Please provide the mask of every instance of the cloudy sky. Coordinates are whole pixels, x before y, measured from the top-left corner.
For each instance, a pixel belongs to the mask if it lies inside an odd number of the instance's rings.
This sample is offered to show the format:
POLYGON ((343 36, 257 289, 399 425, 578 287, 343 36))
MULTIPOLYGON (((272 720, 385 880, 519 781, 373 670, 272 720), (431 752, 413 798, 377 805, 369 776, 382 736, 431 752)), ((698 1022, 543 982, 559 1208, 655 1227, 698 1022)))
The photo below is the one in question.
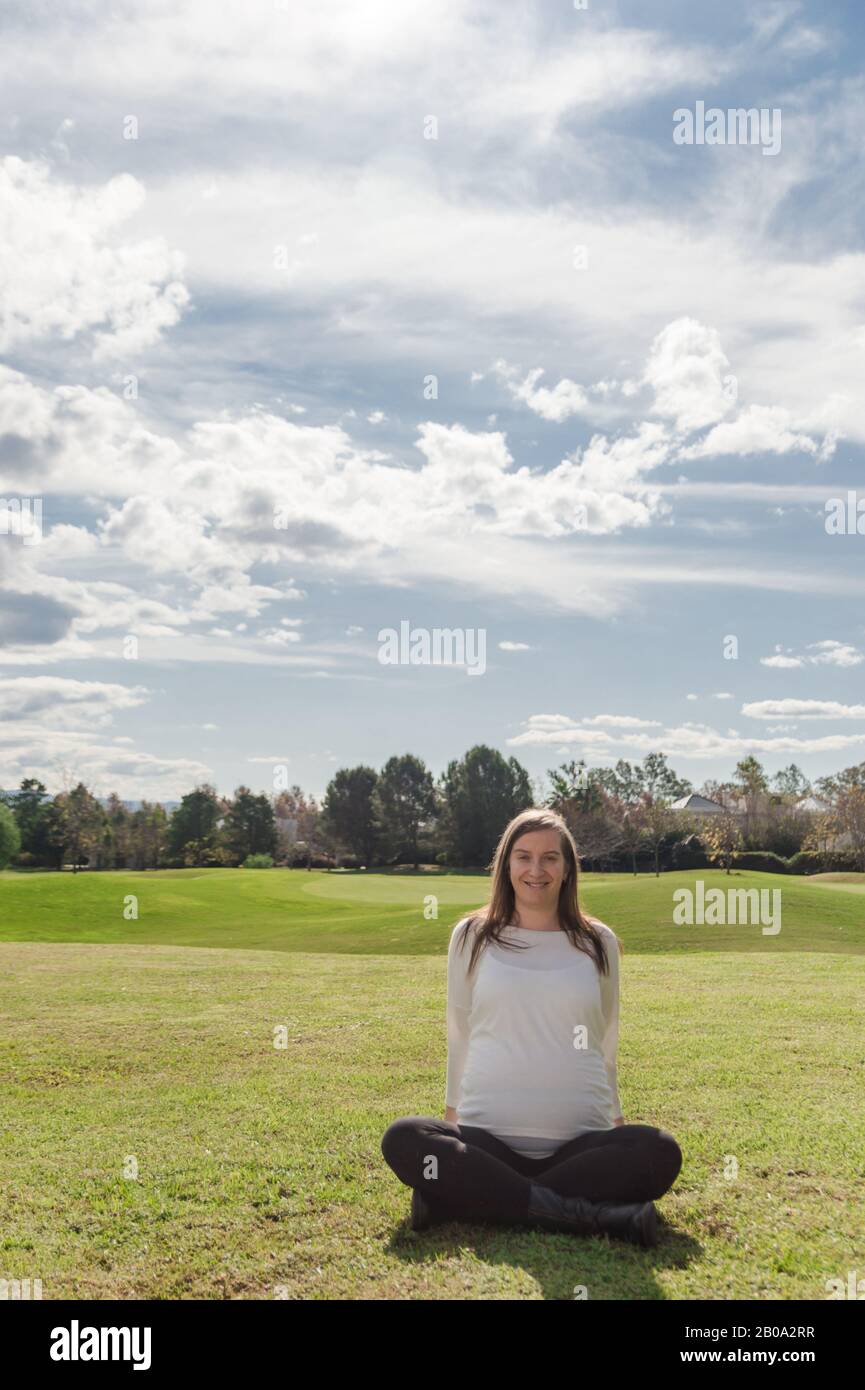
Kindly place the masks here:
POLYGON ((201 779, 271 791, 275 766, 318 795, 336 768, 414 751, 437 773, 477 741, 518 757, 536 777, 571 756, 602 764, 660 749, 698 786, 753 751, 771 772, 795 760, 813 777, 865 759, 865 535, 827 530, 827 503, 865 496, 865 301, 862 18, 858 4, 771 0, 698 7, 684 0, 494 3, 483 0, 253 0, 29 3, 3 9, 0 190, 0 788, 39 775, 54 790, 80 776, 99 794, 175 799, 201 779), (378 633, 401 625, 485 633, 486 669, 381 664, 378 633), (676 111, 763 109, 774 136, 718 140, 678 144, 676 111))

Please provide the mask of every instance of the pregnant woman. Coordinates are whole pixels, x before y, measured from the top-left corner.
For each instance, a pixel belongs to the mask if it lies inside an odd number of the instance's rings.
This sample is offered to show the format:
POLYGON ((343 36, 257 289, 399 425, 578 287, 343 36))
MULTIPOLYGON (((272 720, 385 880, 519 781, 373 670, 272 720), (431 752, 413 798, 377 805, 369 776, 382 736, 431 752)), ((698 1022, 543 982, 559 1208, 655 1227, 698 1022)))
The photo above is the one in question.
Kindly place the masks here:
POLYGON ((619 1012, 619 941, 611 928, 581 912, 578 899, 578 860, 575 842, 563 819, 549 810, 533 808, 515 817, 504 831, 493 859, 490 902, 455 926, 448 949, 446 1117, 410 1116, 394 1120, 380 1142, 386 1163, 412 1191, 412 1227, 417 1230, 448 1219, 523 1224, 578 1234, 604 1234, 643 1245, 658 1243, 654 1201, 669 1190, 681 1169, 682 1153, 674 1137, 661 1128, 625 1122, 618 1097, 616 1064, 619 1012))

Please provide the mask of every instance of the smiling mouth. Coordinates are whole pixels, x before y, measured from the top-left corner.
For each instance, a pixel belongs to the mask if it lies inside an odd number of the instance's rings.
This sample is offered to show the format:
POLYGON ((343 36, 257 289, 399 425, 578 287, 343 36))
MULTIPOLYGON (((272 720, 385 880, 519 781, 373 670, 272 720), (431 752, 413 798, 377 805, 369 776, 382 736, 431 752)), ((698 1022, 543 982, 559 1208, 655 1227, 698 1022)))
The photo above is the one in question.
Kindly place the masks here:
POLYGON ((543 888, 549 885, 550 881, 542 882, 535 882, 524 880, 524 886, 527 886, 531 888, 543 888))

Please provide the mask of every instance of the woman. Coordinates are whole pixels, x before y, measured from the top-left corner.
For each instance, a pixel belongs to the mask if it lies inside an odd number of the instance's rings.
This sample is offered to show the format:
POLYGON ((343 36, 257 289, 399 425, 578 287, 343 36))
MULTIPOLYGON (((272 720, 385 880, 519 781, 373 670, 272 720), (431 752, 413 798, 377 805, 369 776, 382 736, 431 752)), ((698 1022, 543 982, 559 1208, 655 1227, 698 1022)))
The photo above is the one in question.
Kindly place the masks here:
POLYGON ((580 911, 578 899, 578 859, 575 841, 560 815, 535 807, 516 816, 502 834, 492 865, 492 892, 486 907, 459 922, 451 935, 448 958, 448 1051, 445 1119, 416 1115, 395 1120, 382 1137, 382 1155, 401 1181, 412 1188, 412 1227, 417 1230, 450 1218, 521 1223, 579 1234, 605 1233, 646 1246, 658 1243, 654 1200, 669 1190, 681 1169, 682 1153, 673 1135, 650 1125, 625 1123, 619 1102, 616 1069, 619 999, 619 940, 610 928, 580 911))

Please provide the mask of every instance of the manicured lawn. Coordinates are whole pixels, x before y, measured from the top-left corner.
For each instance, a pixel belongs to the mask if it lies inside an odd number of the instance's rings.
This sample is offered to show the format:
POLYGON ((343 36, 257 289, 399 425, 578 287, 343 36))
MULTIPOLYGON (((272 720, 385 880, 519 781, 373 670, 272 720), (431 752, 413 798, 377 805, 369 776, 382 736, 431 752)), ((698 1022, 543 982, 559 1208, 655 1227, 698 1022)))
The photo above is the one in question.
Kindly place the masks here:
MULTIPOLYGON (((488 880, 481 876, 379 875, 363 873, 329 874, 323 871, 189 870, 178 871, 39 874, 0 873, 0 940, 153 944, 366 954, 440 954, 446 951, 449 924, 485 901, 488 880), (138 899, 138 920, 126 920, 123 909, 129 894, 138 899), (429 894, 438 898, 438 919, 424 918, 424 907, 429 894)), ((588 909, 616 929, 630 951, 765 950, 767 939, 756 924, 728 927, 673 925, 674 890, 684 887, 693 889, 698 878, 724 890, 750 888, 781 892, 782 930, 772 941, 773 951, 832 950, 865 952, 865 912, 855 897, 833 891, 836 885, 793 876, 708 870, 633 877, 625 875, 584 875, 583 900, 588 909)))
POLYGON ((865 1270, 865 1051, 865 907, 856 893, 805 880, 758 874, 586 879, 585 903, 624 938, 619 1086, 627 1119, 668 1127, 685 1150, 684 1172, 658 1207, 666 1223, 659 1248, 647 1251, 601 1240, 457 1223, 418 1235, 407 1229, 408 1193, 380 1158, 380 1134, 398 1114, 443 1113, 445 949, 453 922, 483 898, 483 879, 194 870, 160 874, 0 875, 0 1278, 42 1278, 44 1298, 570 1298, 575 1285, 586 1284, 590 1298, 826 1298, 825 1280, 865 1270), (781 888, 784 922, 779 936, 765 938, 758 927, 672 927, 672 891, 699 878, 712 885, 781 888), (439 920, 423 919, 424 894, 438 894, 439 920), (138 895, 139 921, 123 920, 123 898, 138 895), (283 1026, 287 1046, 274 1048, 274 1029, 283 1026))

